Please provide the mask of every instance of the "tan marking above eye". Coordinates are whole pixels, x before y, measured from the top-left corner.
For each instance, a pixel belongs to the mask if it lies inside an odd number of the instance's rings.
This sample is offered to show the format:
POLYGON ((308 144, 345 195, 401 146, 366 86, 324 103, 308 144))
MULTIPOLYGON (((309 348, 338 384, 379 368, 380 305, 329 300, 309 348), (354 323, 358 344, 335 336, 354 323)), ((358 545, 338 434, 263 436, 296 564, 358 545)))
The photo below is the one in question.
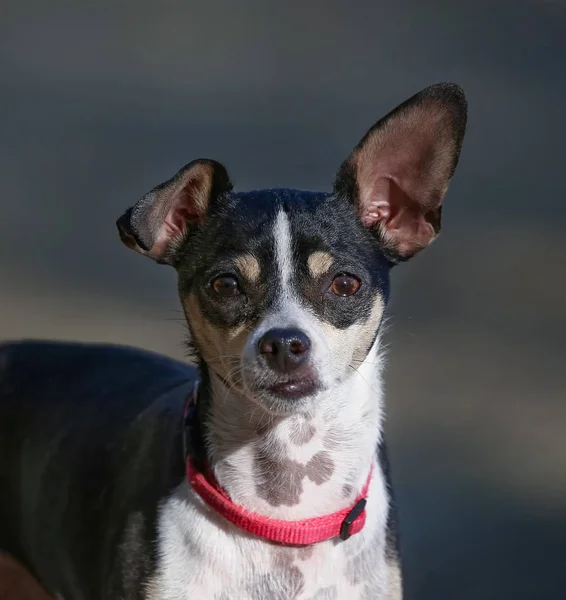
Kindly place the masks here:
POLYGON ((365 357, 383 317, 385 304, 381 295, 377 294, 374 299, 370 315, 365 321, 356 323, 346 330, 336 328, 327 321, 321 319, 317 321, 317 326, 320 327, 324 334, 336 364, 342 366, 349 364, 352 359, 361 362, 365 357))
POLYGON ((308 258, 307 264, 312 277, 319 277, 323 275, 329 271, 333 263, 333 258, 328 252, 322 251, 314 251, 308 258))
POLYGON ((249 254, 244 254, 236 258, 235 264, 243 276, 247 279, 252 282, 256 281, 259 277, 261 271, 259 262, 253 255, 249 254))

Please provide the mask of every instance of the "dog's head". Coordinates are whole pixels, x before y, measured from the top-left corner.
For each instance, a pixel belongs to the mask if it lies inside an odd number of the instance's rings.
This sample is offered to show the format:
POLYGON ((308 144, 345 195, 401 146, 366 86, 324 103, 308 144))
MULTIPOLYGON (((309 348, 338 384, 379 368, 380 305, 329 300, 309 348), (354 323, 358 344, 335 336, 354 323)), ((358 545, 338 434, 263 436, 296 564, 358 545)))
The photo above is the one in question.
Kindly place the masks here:
POLYGON ((458 161, 466 123, 466 102, 462 90, 456 85, 440 84, 425 89, 396 108, 370 129, 338 171, 332 194, 276 189, 234 194, 226 169, 216 161, 200 159, 185 166, 171 179, 150 191, 117 221, 121 238, 127 246, 177 269, 180 294, 194 346, 210 370, 235 389, 251 397, 269 411, 279 413, 312 409, 320 392, 341 383, 366 356, 377 337, 388 295, 390 266, 407 259, 425 247, 439 234, 443 198, 458 161))

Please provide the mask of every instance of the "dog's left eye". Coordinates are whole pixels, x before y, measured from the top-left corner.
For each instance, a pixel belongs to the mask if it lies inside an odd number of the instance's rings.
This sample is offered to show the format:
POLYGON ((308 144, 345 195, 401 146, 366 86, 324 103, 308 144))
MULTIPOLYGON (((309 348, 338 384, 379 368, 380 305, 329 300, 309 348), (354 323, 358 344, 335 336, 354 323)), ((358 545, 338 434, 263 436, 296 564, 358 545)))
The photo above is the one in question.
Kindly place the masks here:
POLYGON ((336 296, 345 297, 353 295, 357 292, 361 284, 361 283, 356 277, 343 273, 342 274, 336 275, 333 280, 331 286, 332 291, 336 296))
POLYGON ((236 278, 232 276, 228 275, 223 275, 216 278, 212 281, 212 286, 214 290, 219 296, 226 297, 230 297, 237 296, 240 292, 238 282, 236 278))

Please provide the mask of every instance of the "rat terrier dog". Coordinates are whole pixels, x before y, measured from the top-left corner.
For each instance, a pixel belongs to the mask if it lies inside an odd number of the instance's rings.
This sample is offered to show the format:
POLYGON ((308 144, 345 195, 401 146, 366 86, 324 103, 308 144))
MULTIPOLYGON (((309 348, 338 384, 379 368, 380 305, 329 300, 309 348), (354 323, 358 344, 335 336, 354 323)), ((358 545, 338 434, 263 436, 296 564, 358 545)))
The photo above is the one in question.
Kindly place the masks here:
POLYGON ((142 351, 111 346, 34 342, 11 343, 0 347, 0 548, 26 566, 52 595, 66 599, 227 600, 401 599, 402 579, 382 427, 380 328, 389 294, 389 270, 427 246, 439 233, 443 198, 458 161, 466 123, 466 102, 462 90, 454 84, 438 84, 421 91, 375 124, 340 167, 331 194, 279 189, 234 193, 225 167, 212 160, 195 160, 142 198, 117 221, 121 239, 129 247, 177 270, 180 299, 188 322, 194 366, 142 351))

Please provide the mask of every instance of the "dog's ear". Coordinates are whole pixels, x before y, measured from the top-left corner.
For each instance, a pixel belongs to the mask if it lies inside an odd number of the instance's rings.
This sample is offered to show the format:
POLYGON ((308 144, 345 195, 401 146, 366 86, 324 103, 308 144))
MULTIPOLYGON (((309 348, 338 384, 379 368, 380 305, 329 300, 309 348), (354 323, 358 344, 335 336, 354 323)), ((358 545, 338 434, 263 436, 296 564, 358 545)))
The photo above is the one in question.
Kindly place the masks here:
POLYGON ((198 159, 188 164, 169 180, 156 187, 146 194, 132 207, 127 210, 117 221, 120 238, 126 246, 154 259, 159 263, 172 264, 177 251, 185 239, 191 226, 197 225, 205 219, 211 200, 231 191, 232 185, 226 170, 220 163, 207 159, 198 159))
POLYGON ((394 262, 408 259, 435 239, 440 229, 442 201, 457 164, 466 127, 467 105, 463 90, 455 84, 441 83, 427 88, 404 102, 372 127, 341 166, 335 182, 335 195, 346 199, 354 204, 364 225, 376 233, 387 255, 394 262))

